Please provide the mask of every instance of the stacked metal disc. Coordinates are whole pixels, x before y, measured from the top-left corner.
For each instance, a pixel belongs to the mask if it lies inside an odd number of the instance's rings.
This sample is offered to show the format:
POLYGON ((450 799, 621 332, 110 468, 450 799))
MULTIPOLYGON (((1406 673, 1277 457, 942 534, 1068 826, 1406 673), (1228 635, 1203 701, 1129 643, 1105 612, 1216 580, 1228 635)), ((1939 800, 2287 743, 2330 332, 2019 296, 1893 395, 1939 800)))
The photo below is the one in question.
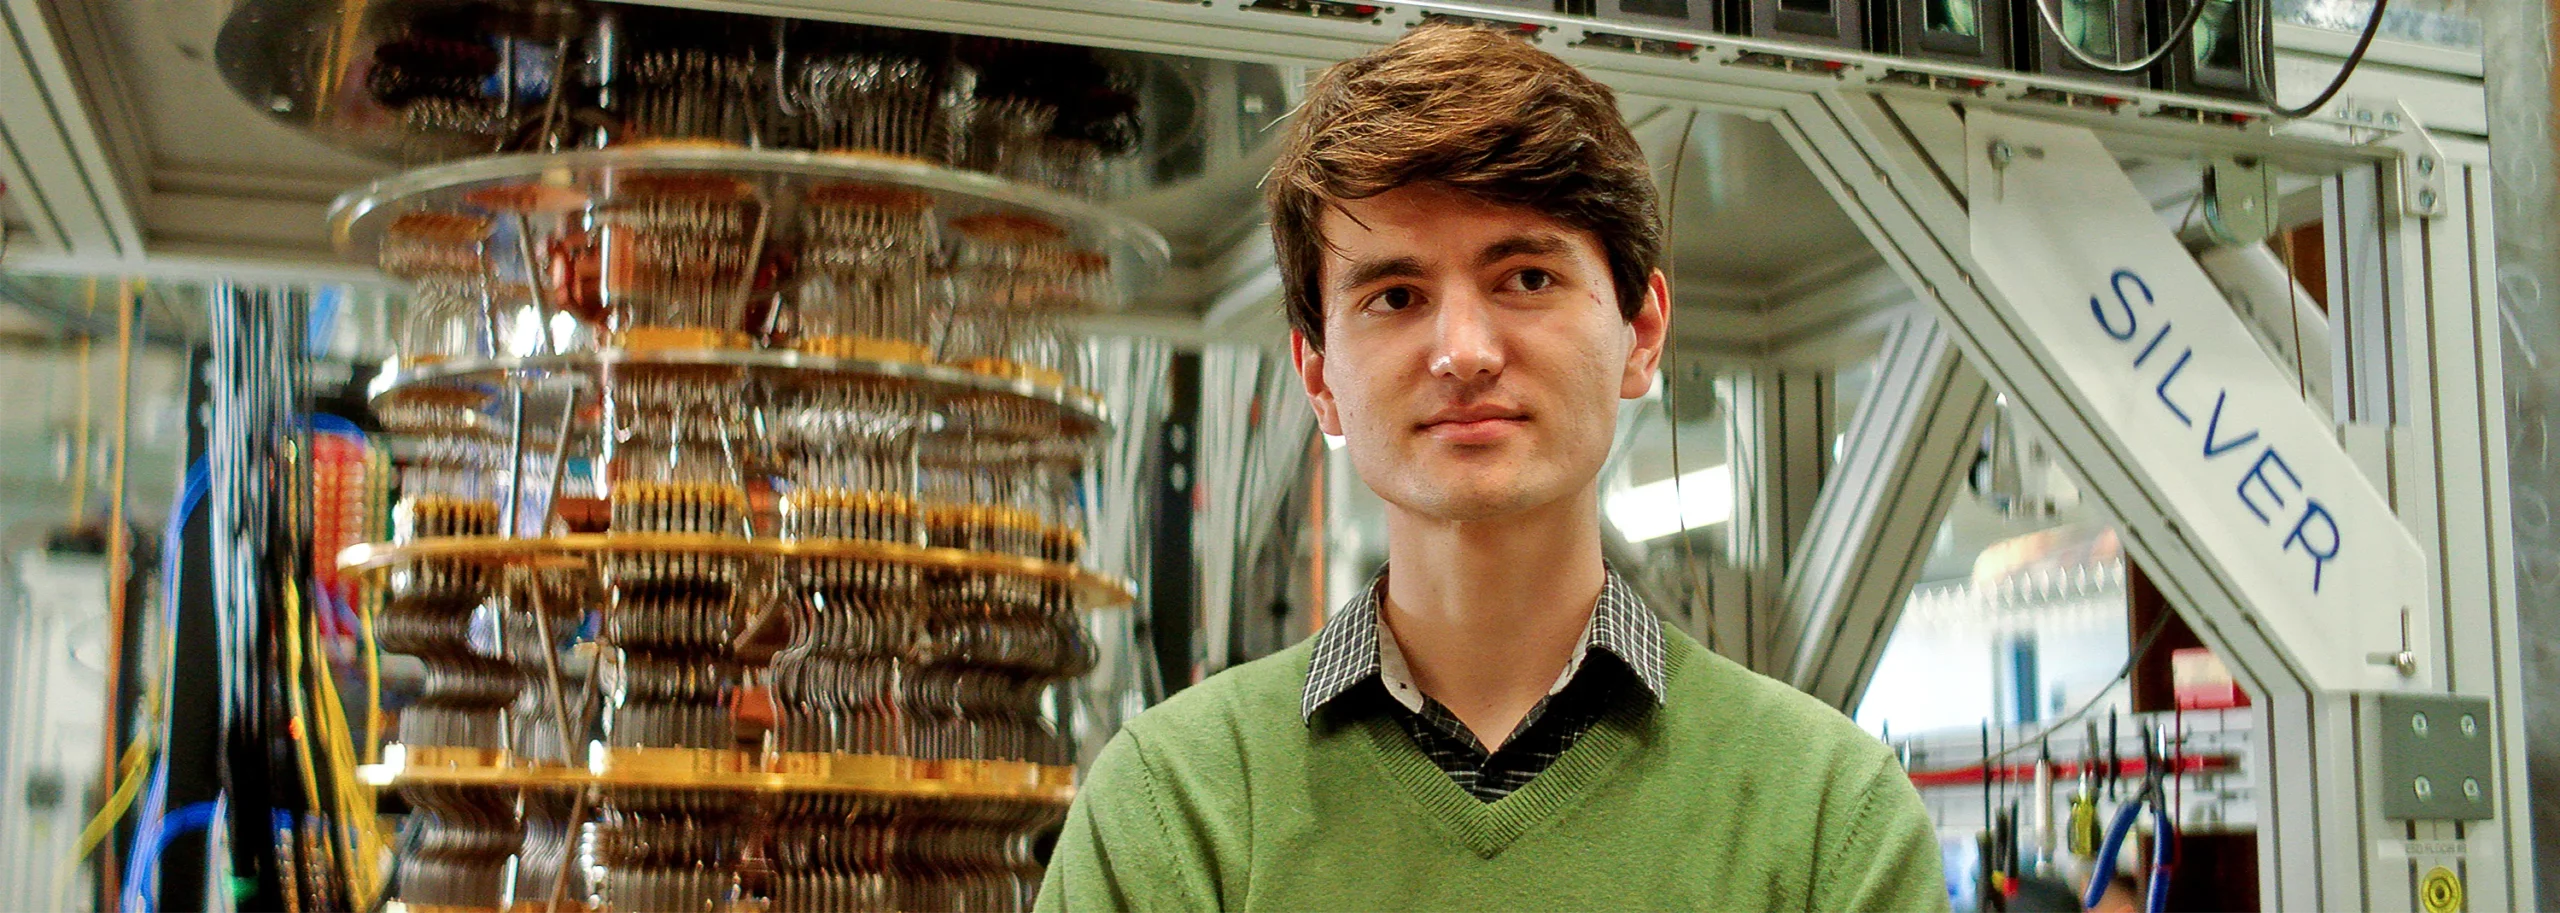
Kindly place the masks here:
MULTIPOLYGON (((400 718, 399 738, 420 765, 483 764, 505 753, 505 713, 527 681, 500 652, 485 567, 462 561, 421 561, 393 573, 376 630, 384 650, 416 655, 425 667, 423 691, 400 718)), ((401 497, 395 509, 395 535, 399 540, 496 534, 501 512, 492 462, 500 445, 478 409, 481 397, 458 391, 421 388, 382 402, 376 411, 388 430, 412 442, 401 469, 401 497)), ((481 307, 489 292, 480 249, 491 226, 485 217, 419 212, 396 222, 386 233, 381 266, 418 290, 401 333, 405 352, 424 361, 481 354, 481 307)), ((496 894, 518 838, 510 793, 477 787, 417 785, 401 790, 422 817, 419 848, 406 867, 406 893, 412 903, 482 905, 496 894)))
MULTIPOLYGON (((375 400, 405 442, 402 541, 435 546, 396 566, 384 645, 424 659, 431 683, 400 728, 413 773, 402 787, 425 816, 423 849, 396 885, 401 901, 447 907, 642 911, 1027 909, 1041 874, 1034 846, 1062 818, 1073 762, 1050 711, 1049 689, 1092 668, 1094 651, 1080 617, 1088 450, 1102 422, 1084 393, 1073 314, 1114 304, 1113 260, 1041 193, 975 196, 923 165, 856 166, 743 153, 714 167, 694 148, 652 148, 605 157, 571 155, 409 192, 381 229, 381 263, 416 289, 401 356, 375 400)), ((899 148, 958 142, 939 121, 890 110, 923 105, 950 79, 883 58, 818 60, 843 71, 805 85, 806 129, 899 148)), ((701 107, 650 88, 726 79, 720 61, 672 58, 634 72, 635 102, 671 132, 715 133, 701 107)))

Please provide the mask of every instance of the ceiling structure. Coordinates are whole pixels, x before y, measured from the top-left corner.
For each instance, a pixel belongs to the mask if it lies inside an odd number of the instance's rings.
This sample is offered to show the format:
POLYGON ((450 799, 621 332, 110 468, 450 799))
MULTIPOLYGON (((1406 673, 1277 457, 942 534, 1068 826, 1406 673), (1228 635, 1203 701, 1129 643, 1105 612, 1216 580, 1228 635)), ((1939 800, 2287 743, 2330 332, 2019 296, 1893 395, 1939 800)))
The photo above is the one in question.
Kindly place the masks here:
MULTIPOLYGON (((330 249, 327 210, 336 196, 401 169, 401 163, 353 155, 278 120, 235 94, 217 69, 213 47, 232 0, 0 0, 0 13, 25 53, 0 75, 32 91, 6 93, 0 109, 10 155, 0 156, 11 273, 160 276, 166 279, 381 283, 381 276, 330 249)), ((1667 190, 1671 223, 1666 270, 1673 278, 1677 329, 1693 354, 1722 358, 1792 357, 1830 365, 1855 361, 1857 329, 1910 302, 1857 229, 1772 126, 1736 114, 1630 95, 1621 103, 1667 190)), ((1130 52, 1146 78, 1180 86, 1156 130, 1196 149, 1146 148, 1125 164, 1133 190, 1108 202, 1163 232, 1173 250, 1173 270, 1126 313, 1097 320, 1095 329, 1201 342, 1278 343, 1285 329, 1277 307, 1279 281, 1260 216, 1258 187, 1282 111, 1290 111, 1306 72, 1290 67, 1130 52)), ((47 294, 45 284, 22 282, 0 298, 47 294)))

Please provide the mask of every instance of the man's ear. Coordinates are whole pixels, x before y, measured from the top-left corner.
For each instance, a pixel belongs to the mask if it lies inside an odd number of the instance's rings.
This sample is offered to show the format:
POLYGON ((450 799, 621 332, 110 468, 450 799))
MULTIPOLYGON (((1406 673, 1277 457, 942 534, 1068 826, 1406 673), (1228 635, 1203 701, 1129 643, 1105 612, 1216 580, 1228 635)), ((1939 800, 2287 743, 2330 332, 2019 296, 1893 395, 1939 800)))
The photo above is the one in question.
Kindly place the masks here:
POLYGON ((1634 337, 1622 375, 1621 394, 1622 399, 1638 399, 1648 392, 1657 375, 1670 327, 1669 295, 1666 277, 1656 269, 1649 276, 1643 302, 1629 323, 1634 337))
POLYGON ((1310 343, 1302 331, 1292 328, 1290 336, 1293 358, 1312 409, 1324 434, 1338 436, 1342 434, 1341 425, 1330 388, 1323 375, 1324 355, 1321 349, 1310 343))

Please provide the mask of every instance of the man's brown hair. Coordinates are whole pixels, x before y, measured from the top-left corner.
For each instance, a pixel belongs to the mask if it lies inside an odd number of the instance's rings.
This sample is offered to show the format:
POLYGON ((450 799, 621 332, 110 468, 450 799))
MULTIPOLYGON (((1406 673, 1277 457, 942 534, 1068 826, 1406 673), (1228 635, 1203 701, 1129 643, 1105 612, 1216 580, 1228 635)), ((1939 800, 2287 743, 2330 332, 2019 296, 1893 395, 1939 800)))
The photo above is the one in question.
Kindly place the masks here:
POLYGON ((1622 315, 1630 319, 1640 310, 1661 246, 1657 193, 1641 149, 1621 119, 1612 91, 1549 53, 1487 29, 1438 24, 1416 28, 1388 47, 1329 67, 1310 89, 1264 186, 1290 323, 1318 349, 1324 344, 1321 266, 1327 245, 1318 227, 1324 208, 1343 200, 1365 199, 1412 183, 1435 182, 1491 203, 1522 206, 1594 235, 1605 252, 1622 315))

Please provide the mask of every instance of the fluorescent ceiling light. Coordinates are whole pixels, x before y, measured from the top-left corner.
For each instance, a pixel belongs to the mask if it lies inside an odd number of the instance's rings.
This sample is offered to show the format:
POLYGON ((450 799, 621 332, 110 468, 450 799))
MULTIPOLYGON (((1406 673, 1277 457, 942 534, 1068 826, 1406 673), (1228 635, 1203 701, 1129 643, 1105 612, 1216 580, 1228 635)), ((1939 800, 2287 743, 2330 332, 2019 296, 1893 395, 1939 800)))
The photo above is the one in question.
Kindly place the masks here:
POLYGON ((1734 492, 1730 468, 1725 464, 1684 473, 1677 480, 1667 479, 1619 491, 1605 498, 1605 513, 1612 524, 1631 542, 1640 542, 1729 521, 1734 511, 1734 492))

